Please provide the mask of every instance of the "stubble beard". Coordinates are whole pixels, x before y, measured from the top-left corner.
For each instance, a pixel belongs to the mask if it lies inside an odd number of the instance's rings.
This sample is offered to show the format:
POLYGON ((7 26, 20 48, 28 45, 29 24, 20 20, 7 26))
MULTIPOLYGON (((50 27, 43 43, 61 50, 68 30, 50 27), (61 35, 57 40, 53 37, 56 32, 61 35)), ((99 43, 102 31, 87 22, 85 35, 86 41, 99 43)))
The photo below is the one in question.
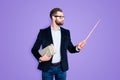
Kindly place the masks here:
POLYGON ((64 23, 65 22, 61 22, 55 21, 55 22, 58 26, 62 26, 64 23))

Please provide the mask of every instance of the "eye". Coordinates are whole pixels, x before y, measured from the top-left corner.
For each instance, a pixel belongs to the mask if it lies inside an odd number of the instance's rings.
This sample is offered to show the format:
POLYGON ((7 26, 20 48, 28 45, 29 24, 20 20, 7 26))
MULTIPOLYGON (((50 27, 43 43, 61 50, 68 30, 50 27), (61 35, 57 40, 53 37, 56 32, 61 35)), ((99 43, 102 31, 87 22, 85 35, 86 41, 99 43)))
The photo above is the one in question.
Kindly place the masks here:
POLYGON ((64 16, 56 16, 58 15, 54 16, 55 17, 64 18, 64 16))

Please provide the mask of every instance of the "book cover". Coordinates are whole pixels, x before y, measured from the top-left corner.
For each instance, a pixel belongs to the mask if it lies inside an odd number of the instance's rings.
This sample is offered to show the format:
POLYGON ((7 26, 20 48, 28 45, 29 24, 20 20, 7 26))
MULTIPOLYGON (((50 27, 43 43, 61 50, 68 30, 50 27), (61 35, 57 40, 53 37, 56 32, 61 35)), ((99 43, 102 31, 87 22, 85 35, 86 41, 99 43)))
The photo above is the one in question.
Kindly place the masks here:
POLYGON ((39 54, 42 56, 43 56, 47 53, 48 56, 51 56, 55 54, 55 49, 53 45, 54 44, 52 44, 48 45, 48 46, 41 50, 39 50, 39 54))

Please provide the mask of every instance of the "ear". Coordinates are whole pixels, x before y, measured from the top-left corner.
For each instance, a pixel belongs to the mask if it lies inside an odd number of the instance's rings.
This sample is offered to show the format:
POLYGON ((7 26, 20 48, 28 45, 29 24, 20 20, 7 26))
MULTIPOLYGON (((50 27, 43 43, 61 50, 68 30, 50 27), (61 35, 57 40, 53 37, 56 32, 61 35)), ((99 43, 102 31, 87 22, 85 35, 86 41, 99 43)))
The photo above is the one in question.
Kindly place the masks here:
POLYGON ((52 20, 55 21, 57 19, 53 16, 52 15, 52 20))

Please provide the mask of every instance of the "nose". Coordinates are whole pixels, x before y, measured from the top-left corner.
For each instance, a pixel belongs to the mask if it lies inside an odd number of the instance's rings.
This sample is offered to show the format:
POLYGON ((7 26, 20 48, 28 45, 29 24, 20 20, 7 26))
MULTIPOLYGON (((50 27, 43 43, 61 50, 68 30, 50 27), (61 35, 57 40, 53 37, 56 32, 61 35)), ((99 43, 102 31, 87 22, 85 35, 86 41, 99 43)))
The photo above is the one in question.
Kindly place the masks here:
POLYGON ((64 19, 60 20, 63 22, 64 22, 64 19))

